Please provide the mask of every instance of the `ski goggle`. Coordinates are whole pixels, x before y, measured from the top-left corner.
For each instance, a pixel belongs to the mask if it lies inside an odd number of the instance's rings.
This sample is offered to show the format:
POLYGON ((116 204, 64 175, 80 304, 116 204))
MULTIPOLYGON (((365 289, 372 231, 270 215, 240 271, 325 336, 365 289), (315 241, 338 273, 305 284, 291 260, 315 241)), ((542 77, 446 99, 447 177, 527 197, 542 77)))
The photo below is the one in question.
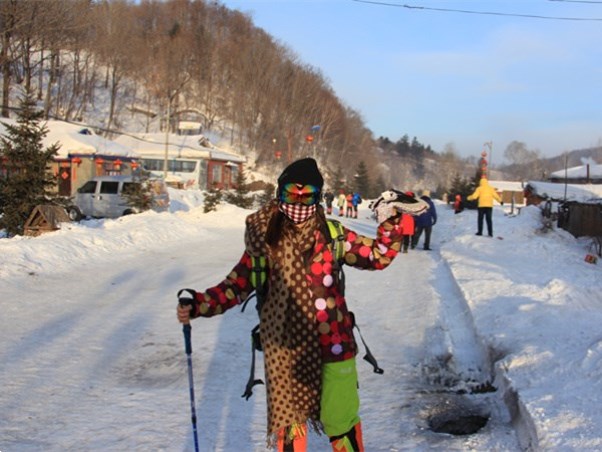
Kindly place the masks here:
POLYGON ((283 186, 279 196, 280 201, 287 204, 301 204, 309 206, 316 204, 319 200, 320 194, 320 190, 316 187, 312 185, 303 185, 292 183, 288 183, 283 186))

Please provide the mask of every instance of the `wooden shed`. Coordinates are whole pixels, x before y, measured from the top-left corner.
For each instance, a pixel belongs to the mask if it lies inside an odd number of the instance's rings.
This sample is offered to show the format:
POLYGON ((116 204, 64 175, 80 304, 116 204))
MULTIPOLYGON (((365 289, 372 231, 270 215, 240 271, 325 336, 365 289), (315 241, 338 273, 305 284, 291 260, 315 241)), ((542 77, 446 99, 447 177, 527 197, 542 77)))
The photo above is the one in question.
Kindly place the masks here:
POLYGON ((69 222, 70 219, 64 207, 55 205, 39 205, 35 207, 24 225, 24 235, 29 236, 37 236, 43 233, 59 230, 61 222, 69 222))
POLYGON ((602 203, 593 203, 567 202, 560 205, 559 212, 559 217, 558 226, 566 230, 576 237, 586 236, 593 237, 602 237, 602 203))

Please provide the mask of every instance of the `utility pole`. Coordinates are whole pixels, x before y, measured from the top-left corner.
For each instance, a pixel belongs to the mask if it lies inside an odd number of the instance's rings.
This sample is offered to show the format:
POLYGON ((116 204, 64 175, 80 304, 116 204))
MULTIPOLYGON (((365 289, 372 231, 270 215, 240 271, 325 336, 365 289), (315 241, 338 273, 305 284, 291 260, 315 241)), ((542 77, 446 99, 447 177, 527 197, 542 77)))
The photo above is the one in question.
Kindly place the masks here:
POLYGON ((170 120, 170 112, 171 96, 168 95, 168 101, 166 119, 165 145, 164 158, 164 180, 168 179, 167 178, 168 168, 168 154, 169 142, 170 120))
POLYGON ((164 179, 167 180, 168 166, 168 162, 169 136, 171 121, 171 103, 174 98, 178 94, 179 90, 175 89, 173 93, 169 89, 168 91, 167 102, 168 100, 167 107, 166 119, 165 142, 164 165, 164 179))

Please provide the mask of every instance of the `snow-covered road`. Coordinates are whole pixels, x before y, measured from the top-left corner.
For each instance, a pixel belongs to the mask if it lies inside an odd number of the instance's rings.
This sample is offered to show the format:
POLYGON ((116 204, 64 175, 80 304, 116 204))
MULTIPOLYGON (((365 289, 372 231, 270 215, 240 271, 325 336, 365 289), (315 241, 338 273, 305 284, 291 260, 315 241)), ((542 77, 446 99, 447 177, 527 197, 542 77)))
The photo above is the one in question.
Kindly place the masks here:
MULTIPOLYGON (((184 287, 201 289, 222 279, 241 255, 245 211, 227 207, 226 213, 207 215, 196 210, 162 215, 140 215, 109 222, 92 222, 37 239, 24 262, 9 262, 3 270, 1 293, 2 315, 0 334, 0 448, 1 452, 87 450, 192 450, 189 398, 182 330, 175 318, 176 291, 184 287)), ((386 373, 377 376, 370 365, 359 359, 361 408, 366 451, 433 450, 520 450, 507 415, 494 393, 460 396, 448 390, 451 384, 462 389, 462 380, 489 378, 487 356, 475 334, 470 313, 450 271, 438 251, 413 250, 399 257, 385 272, 347 271, 347 296, 367 343, 386 373), (437 413, 467 404, 492 417, 487 425, 476 435, 456 436, 431 432, 427 421, 437 413)), ((192 327, 193 359, 200 449, 204 451, 265 451, 265 389, 257 386, 250 402, 241 398, 250 365, 249 331, 256 322, 254 309, 241 313, 236 309, 219 318, 194 320, 192 327)), ((343 221, 361 233, 374 235, 375 222, 366 218, 343 221)), ((310 436, 311 451, 329 451, 327 438, 310 436)))

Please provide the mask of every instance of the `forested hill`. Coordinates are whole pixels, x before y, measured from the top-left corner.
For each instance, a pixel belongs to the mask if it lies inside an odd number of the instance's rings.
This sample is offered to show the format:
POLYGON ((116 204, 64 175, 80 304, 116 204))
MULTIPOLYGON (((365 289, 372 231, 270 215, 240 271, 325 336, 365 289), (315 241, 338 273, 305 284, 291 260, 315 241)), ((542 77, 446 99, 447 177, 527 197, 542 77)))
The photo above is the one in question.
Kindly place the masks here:
POLYGON ((330 179, 353 181, 359 164, 364 163, 374 190, 390 184, 409 189, 448 185, 456 172, 467 175, 477 168, 476 161, 460 159, 453 148, 436 151, 405 135, 394 143, 387 138, 375 139, 359 113, 340 100, 320 70, 302 61, 293 51, 253 24, 251 17, 213 1, 162 0, 108 0, 102 1, 80 0, 8 0, 0 2, 0 76, 2 80, 1 116, 13 117, 18 104, 15 94, 28 90, 34 91, 46 117, 85 123, 105 132, 156 131, 164 129, 167 117, 172 126, 179 120, 201 121, 204 131, 212 131, 228 138, 233 149, 252 157, 251 161, 266 166, 273 165, 280 154, 282 161, 309 154, 318 156, 330 179))

